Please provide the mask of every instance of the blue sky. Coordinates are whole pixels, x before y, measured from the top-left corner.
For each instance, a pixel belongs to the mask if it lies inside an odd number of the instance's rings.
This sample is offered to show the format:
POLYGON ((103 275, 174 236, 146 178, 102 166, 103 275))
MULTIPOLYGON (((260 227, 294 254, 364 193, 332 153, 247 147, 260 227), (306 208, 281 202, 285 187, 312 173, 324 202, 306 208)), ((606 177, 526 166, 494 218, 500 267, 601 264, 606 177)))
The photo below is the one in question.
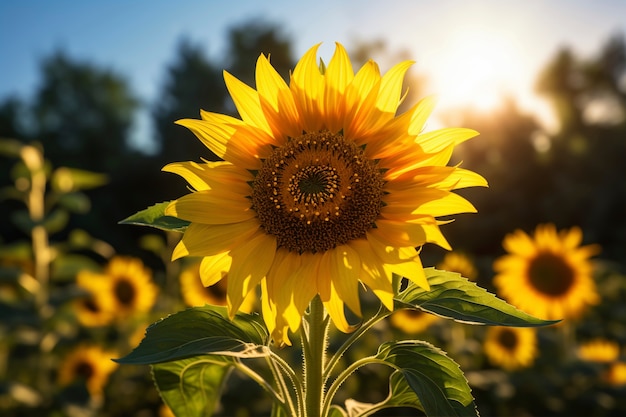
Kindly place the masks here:
MULTIPOLYGON (((73 57, 111 68, 127 78, 136 94, 147 102, 155 99, 162 83, 166 65, 172 61, 177 43, 184 36, 205 46, 208 56, 219 58, 224 50, 224 35, 229 27, 254 17, 281 25, 285 34, 291 37, 298 56, 315 43, 324 42, 319 54, 324 58, 330 58, 336 40, 349 47, 356 40, 384 40, 391 54, 403 51, 418 62, 412 71, 427 75, 432 82, 433 93, 442 94, 443 105, 465 104, 481 96, 488 107, 487 96, 505 92, 515 94, 525 107, 532 110, 540 107, 532 92, 535 75, 561 46, 568 45, 583 57, 595 52, 611 34, 626 32, 626 1, 616 0, 536 0, 523 2, 507 0, 405 0, 373 1, 321 0, 301 2, 280 0, 274 1, 165 1, 159 0, 115 1, 24 0, 0 2, 0 55, 2 62, 0 81, 0 100, 12 93, 28 99, 37 86, 39 60, 60 48, 73 57)), ((383 62, 386 57, 373 57, 383 62)))

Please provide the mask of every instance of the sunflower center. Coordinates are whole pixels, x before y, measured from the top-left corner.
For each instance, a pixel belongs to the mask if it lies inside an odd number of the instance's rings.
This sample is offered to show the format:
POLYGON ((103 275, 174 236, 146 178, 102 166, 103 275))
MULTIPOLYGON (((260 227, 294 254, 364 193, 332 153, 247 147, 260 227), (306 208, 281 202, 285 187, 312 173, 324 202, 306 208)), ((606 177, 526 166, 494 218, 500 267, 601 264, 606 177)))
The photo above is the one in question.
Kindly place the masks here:
POLYGON ((117 300, 122 304, 127 306, 131 304, 135 298, 136 294, 135 287, 129 282, 125 279, 121 279, 116 282, 114 288, 114 293, 117 300))
POLYGON ((304 252, 322 252, 361 237, 373 226, 381 210, 384 183, 382 175, 375 162, 365 157, 361 148, 351 141, 346 141, 342 135, 324 131, 313 133, 307 133, 297 138, 292 138, 284 146, 276 148, 264 162, 255 179, 253 186, 252 201, 260 222, 266 232, 275 236, 279 245, 291 251, 304 252))
POLYGON ((83 305, 85 309, 91 312, 96 313, 100 312, 101 310, 100 306, 97 304, 94 298, 88 298, 83 300, 83 305))
POLYGON ((219 300, 226 300, 227 292, 225 286, 225 281, 226 280, 222 279, 215 284, 205 288, 207 295, 214 299, 219 300))
POLYGON ((530 263, 528 273, 531 285, 539 292, 552 296, 561 296, 568 292, 574 281, 574 272, 569 264, 560 256, 547 252, 538 254, 530 263))
POLYGON ((88 380, 94 373, 94 369, 91 363, 86 362, 82 361, 77 363, 74 368, 74 375, 75 375, 80 378, 85 378, 83 379, 88 380))
POLYGON ((517 339, 517 335, 512 331, 508 329, 503 329, 498 336, 498 341, 501 346, 508 351, 512 351, 516 348, 518 340, 517 339))

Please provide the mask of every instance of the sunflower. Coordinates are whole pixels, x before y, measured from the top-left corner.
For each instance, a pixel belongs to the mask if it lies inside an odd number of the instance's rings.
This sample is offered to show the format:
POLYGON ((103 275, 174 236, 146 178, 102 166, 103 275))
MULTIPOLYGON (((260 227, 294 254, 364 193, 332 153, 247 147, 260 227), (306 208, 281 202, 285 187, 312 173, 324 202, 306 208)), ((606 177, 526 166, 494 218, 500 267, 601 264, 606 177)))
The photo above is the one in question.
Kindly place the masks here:
POLYGON ((108 289, 109 287, 107 277, 87 270, 83 270, 78 273, 76 281, 78 287, 88 292, 89 294, 74 301, 73 305, 76 316, 81 325, 88 327, 104 326, 110 324, 114 319, 113 305, 114 301, 111 293, 108 289))
POLYGON ((438 321, 439 317, 421 310, 407 309, 403 309, 394 312, 390 317, 390 322, 392 326, 398 328, 403 332, 409 334, 415 334, 423 332, 432 324, 438 321))
POLYGON ((576 227, 558 232, 553 224, 538 225, 532 238, 520 229, 506 236, 502 245, 509 253, 494 261, 494 269, 497 273, 493 281, 501 295, 517 307, 542 319, 561 319, 569 317, 575 318, 584 312, 587 307, 598 302, 599 298, 592 275, 592 267, 588 258, 599 252, 599 247, 595 245, 580 246, 582 235, 580 228, 576 227))
POLYGON ((446 253, 443 259, 437 266, 437 268, 442 270, 459 273, 462 276, 472 281, 476 280, 478 273, 476 268, 470 258, 466 255, 455 251, 446 253))
POLYGON ((149 311, 155 303, 158 292, 158 288, 152 281, 152 275, 150 270, 144 266, 141 260, 132 257, 116 256, 111 259, 103 272, 108 277, 108 288, 113 300, 113 310, 117 318, 124 319, 136 313, 144 313, 149 311))
POLYGON ((605 380, 610 384, 614 386, 626 386, 626 362, 622 361, 617 361, 612 363, 605 375, 605 380))
POLYGON ((583 360, 591 362, 605 363, 614 361, 619 357, 620 351, 619 345, 615 342, 602 339, 596 339, 582 344, 578 349, 578 357, 583 360))
MULTIPOLYGON (((223 306, 227 305, 227 287, 228 277, 226 276, 213 285, 204 287, 200 273, 200 263, 196 262, 188 266, 181 272, 180 279, 181 294, 185 303, 189 306, 201 306, 207 304, 218 305, 223 306)), ((254 292, 250 292, 241 305, 240 310, 248 313, 252 311, 254 306, 254 292)))
POLYGON ((454 146, 478 134, 470 129, 448 128, 425 133, 421 132, 434 104, 433 99, 424 99, 403 114, 395 115, 402 100, 403 77, 412 62, 401 62, 382 76, 376 63, 369 60, 356 74, 345 50, 339 43, 328 65, 317 64, 318 45, 307 51, 295 67, 287 85, 263 54, 256 60, 256 91, 225 71, 226 84, 241 119, 201 110, 201 120, 186 119, 176 122, 190 129, 223 162, 181 162, 167 165, 164 170, 184 177, 194 191, 170 203, 164 214, 191 222, 173 253, 173 259, 189 256, 202 256, 201 273, 205 286, 213 285, 228 274, 227 305, 232 318, 248 294, 260 284, 263 318, 277 343, 290 343, 286 332, 298 330, 305 307, 318 294, 335 325, 345 333, 353 330, 344 313, 345 305, 360 317, 359 282, 370 288, 388 309, 393 309, 392 272, 408 278, 420 286, 429 288, 416 247, 431 242, 450 250, 435 217, 475 211, 474 206, 451 190, 471 186, 487 186, 481 175, 448 164, 454 146))
POLYGON ((117 364, 111 359, 118 355, 114 352, 105 351, 101 346, 83 344, 77 347, 66 355, 59 367, 58 376, 58 381, 60 385, 65 386, 80 381, 84 382, 90 395, 94 398, 98 399, 102 397, 104 387, 108 381, 110 374, 117 368, 117 364))
POLYGON ((536 331, 531 328, 491 327, 487 329, 484 344, 484 352, 492 363, 506 370, 511 371, 530 366, 537 355, 537 342, 536 331))

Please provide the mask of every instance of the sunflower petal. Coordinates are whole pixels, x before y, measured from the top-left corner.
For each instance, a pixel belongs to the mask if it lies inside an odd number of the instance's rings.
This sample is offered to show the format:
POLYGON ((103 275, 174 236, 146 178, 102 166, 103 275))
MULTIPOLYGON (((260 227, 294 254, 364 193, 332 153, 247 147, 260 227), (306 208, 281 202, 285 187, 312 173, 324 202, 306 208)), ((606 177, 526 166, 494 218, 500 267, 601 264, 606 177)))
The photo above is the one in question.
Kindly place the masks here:
POLYGON ((205 190, 185 195, 169 204, 165 211, 166 215, 175 217, 196 223, 209 224, 221 224, 236 223, 251 219, 256 217, 256 212, 251 209, 251 203, 249 199, 238 193, 221 190, 205 190))
POLYGON ((331 250, 331 256, 330 261, 331 273, 330 277, 338 295, 356 315, 362 316, 359 297, 359 279, 361 268, 361 260, 358 253, 348 245, 341 245, 331 250))
POLYGON ((206 287, 212 286, 226 276, 231 266, 231 258, 227 252, 223 252, 212 256, 203 257, 200 263, 199 272, 203 285, 206 287))
POLYGON ((256 218, 242 222, 229 224, 212 225, 208 225, 197 223, 191 223, 183 235, 183 237, 174 250, 172 256, 172 260, 178 259, 184 256, 209 256, 231 250, 240 243, 246 240, 258 230, 259 224, 256 218))
POLYGON ((227 298, 229 314, 231 319, 239 309, 245 297, 260 283, 261 279, 265 277, 271 266, 275 256, 276 250, 276 240, 273 236, 265 234, 264 232, 260 232, 244 242, 242 242, 230 251, 230 255, 232 259, 232 264, 228 276, 227 298))
POLYGON ((247 85, 226 71, 224 71, 224 78, 227 88, 242 119, 246 123, 261 129, 270 135, 272 133, 261 107, 257 91, 247 85))

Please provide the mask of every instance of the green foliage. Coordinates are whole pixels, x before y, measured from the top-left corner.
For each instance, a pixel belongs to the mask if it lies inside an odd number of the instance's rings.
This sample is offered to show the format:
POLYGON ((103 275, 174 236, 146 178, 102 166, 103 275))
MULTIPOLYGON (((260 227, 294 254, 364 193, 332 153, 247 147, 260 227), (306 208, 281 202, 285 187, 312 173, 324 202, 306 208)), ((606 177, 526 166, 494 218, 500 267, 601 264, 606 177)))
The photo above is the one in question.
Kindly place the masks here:
POLYGON ((469 385, 458 365, 442 351, 426 342, 407 340, 398 342, 387 342, 381 346, 376 358, 392 365, 403 376, 403 380, 399 378, 397 372, 391 380, 391 397, 387 403, 396 406, 417 406, 421 405, 428 416, 478 416, 469 385), (408 392, 404 384, 408 385, 417 396, 418 401, 411 395, 407 395, 408 392), (394 398, 396 394, 402 396, 394 398))
POLYGON ((411 308, 416 306, 426 311, 448 318, 467 323, 505 326, 526 327, 544 326, 559 322, 542 320, 531 316, 519 310, 473 283, 462 277, 457 273, 437 270, 433 268, 426 268, 425 272, 431 288, 427 291, 411 282, 406 289, 399 294, 396 300, 396 308, 411 308))
POLYGON ((163 230, 183 232, 191 222, 169 216, 164 215, 166 208, 170 202, 163 202, 154 205, 148 208, 138 212, 121 221, 120 224, 127 224, 149 226, 163 230))
POLYGON ((211 416, 219 401, 223 383, 232 369, 232 358, 210 355, 212 356, 199 356, 152 365, 152 376, 164 401, 177 416, 211 416))
POLYGON ((147 329, 145 337, 137 348, 123 358, 116 361, 125 364, 152 364, 175 360, 191 356, 206 354, 241 356, 252 356, 263 355, 259 348, 266 345, 269 339, 267 331, 260 321, 257 315, 238 314, 232 321, 228 318, 225 307, 206 305, 202 307, 191 308, 169 316, 153 324, 147 329))

